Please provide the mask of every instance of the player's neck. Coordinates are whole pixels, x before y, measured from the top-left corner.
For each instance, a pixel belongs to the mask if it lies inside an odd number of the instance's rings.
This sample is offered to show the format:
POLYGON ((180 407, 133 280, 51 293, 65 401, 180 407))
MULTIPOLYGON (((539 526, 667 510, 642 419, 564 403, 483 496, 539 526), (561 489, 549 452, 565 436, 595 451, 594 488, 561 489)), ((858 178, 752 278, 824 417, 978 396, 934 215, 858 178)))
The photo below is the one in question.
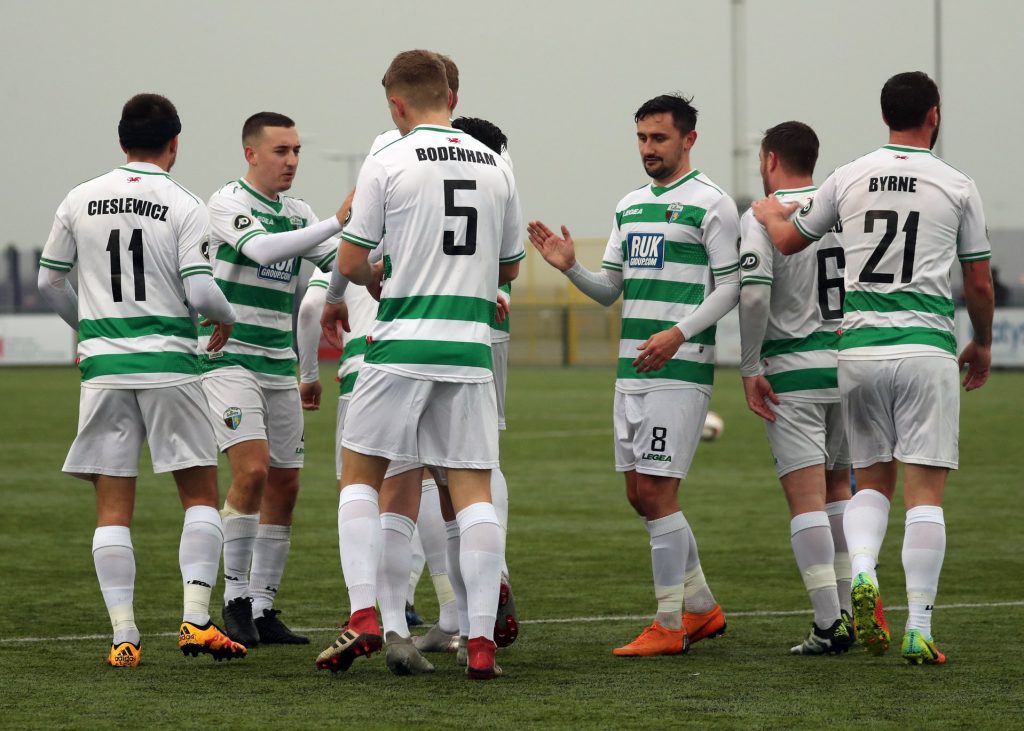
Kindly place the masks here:
POLYGON ((814 186, 813 178, 811 176, 801 175, 784 174, 779 176, 772 181, 772 192, 775 193, 781 190, 797 190, 814 186))
POLYGON ((165 155, 154 157, 134 155, 129 154, 126 157, 127 164, 138 163, 143 163, 157 166, 165 172, 169 172, 171 165, 170 157, 165 155))
POLYGON ((273 201, 277 201, 279 197, 279 193, 260 184, 250 172, 244 178, 245 182, 252 188, 266 198, 273 201))
POLYGON ((665 187, 679 180, 694 170, 689 163, 688 159, 685 159, 675 171, 668 175, 653 180, 653 184, 658 187, 665 187))
POLYGON ((399 127, 400 132, 404 135, 409 133, 413 129, 418 126, 425 125, 433 125, 447 128, 451 128, 451 122, 450 111, 447 109, 435 111, 421 111, 411 112, 402 121, 399 127))
POLYGON ((915 129, 898 131, 890 130, 889 139, 889 144, 894 145, 919 148, 924 149, 931 149, 932 129, 916 128, 915 129))

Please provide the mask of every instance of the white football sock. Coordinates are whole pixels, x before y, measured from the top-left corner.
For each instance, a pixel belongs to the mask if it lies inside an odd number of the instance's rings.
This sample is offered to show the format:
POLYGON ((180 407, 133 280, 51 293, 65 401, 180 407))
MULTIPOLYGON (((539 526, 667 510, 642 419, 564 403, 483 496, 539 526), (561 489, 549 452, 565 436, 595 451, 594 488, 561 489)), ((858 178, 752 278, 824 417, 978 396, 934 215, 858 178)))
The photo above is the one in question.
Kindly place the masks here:
POLYGON ((216 508, 209 506, 192 506, 185 511, 183 527, 179 547, 179 562, 184 590, 183 622, 189 622, 202 627, 210 621, 209 606, 213 587, 216 581, 224 538, 221 515, 216 508))
POLYGON ((426 561, 437 598, 439 607, 438 625, 441 630, 450 633, 458 632, 458 615, 455 600, 455 594, 447 573, 447 560, 446 551, 447 537, 444 520, 441 512, 437 483, 432 479, 422 481, 422 486, 420 510, 417 522, 417 532, 420 537, 426 561))
POLYGON ((255 541, 258 529, 259 514, 242 514, 226 503, 221 513, 224 538, 223 548, 224 564, 224 605, 236 598, 247 596, 249 581, 249 575, 255 541))
POLYGON ((840 608, 850 614, 852 610, 851 594, 852 572, 851 563, 844 530, 844 513, 849 504, 849 500, 830 502, 825 505, 825 511, 829 520, 835 553, 834 566, 840 608))
MULTIPOLYGON (((498 521, 502 528, 503 534, 507 535, 508 525, 509 503, 507 480, 499 467, 491 469, 491 501, 495 509, 498 521)), ((508 582, 509 574, 507 562, 503 558, 502 569, 502 579, 508 582)), ((503 535, 503 546, 505 539, 503 535)))
POLYGON ((128 526, 103 526, 95 529, 92 550, 96 573, 113 629, 113 645, 128 641, 139 646, 140 634, 135 623, 133 607, 134 584, 136 569, 130 530, 128 526))
POLYGON ((425 553, 421 538, 415 529, 410 544, 411 552, 410 573, 407 579, 407 591, 406 600, 409 604, 414 605, 416 589, 425 567, 425 553))
POLYGON ((254 618, 263 617, 264 610, 271 609, 280 585, 290 550, 292 530, 290 525, 259 524, 257 532, 253 552, 251 572, 249 582, 248 595, 253 598, 252 611, 254 618))
POLYGON ((937 591, 939 578, 944 558, 946 539, 943 511, 941 507, 925 505, 907 510, 902 558, 906 579, 909 614, 905 629, 917 629, 928 639, 932 638, 931 620, 933 607, 937 591))
POLYGON ((890 505, 890 501, 881 492, 868 488, 859 489, 852 497, 844 513, 844 529, 851 561, 852 577, 866 572, 877 586, 878 582, 876 568, 879 552, 886 533, 890 505))
POLYGON ((348 589, 351 613, 376 606, 376 579, 382 544, 382 534, 377 491, 367 484, 353 484, 344 487, 340 494, 338 517, 339 547, 343 576, 348 589))
POLYGON ((460 511, 456 517, 460 532, 460 563, 463 580, 466 588, 470 639, 482 637, 493 641, 500 583, 503 552, 503 533, 492 504, 487 502, 474 503, 460 511))
POLYGON ((377 576, 377 600, 380 607, 382 624, 385 633, 392 631, 403 637, 410 637, 405 612, 412 554, 411 543, 415 529, 415 523, 408 517, 395 513, 383 513, 380 517, 382 529, 382 547, 377 576))
POLYGON ((686 553, 685 596, 684 603, 686 612, 702 614, 713 610, 717 604, 704 576, 700 563, 699 554, 692 528, 688 528, 687 532, 689 545, 686 553))
POLYGON ((660 624, 668 629, 679 630, 682 626, 682 613, 686 559, 689 543, 687 537, 688 525, 681 511, 646 523, 650 538, 651 556, 655 593, 658 604, 656 619, 660 624))
POLYGON ((821 629, 827 629, 841 616, 834 565, 834 547, 828 515, 823 511, 813 511, 797 515, 791 519, 791 543, 794 555, 814 611, 814 623, 821 629))
POLYGON ((461 541, 459 525, 457 521, 444 522, 447 536, 446 546, 448 577, 455 596, 458 630, 460 635, 468 637, 470 628, 469 620, 467 591, 461 568, 461 541))

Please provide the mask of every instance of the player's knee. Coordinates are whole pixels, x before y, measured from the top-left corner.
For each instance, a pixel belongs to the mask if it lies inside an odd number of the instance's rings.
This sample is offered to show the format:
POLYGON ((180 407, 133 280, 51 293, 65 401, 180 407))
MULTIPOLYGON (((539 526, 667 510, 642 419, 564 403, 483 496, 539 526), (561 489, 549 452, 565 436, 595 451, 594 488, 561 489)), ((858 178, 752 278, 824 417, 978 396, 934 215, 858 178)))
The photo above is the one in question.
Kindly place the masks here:
POLYGON ((252 460, 234 468, 232 481, 234 487, 249 496, 259 496, 267 482, 269 470, 268 466, 258 461, 252 460))

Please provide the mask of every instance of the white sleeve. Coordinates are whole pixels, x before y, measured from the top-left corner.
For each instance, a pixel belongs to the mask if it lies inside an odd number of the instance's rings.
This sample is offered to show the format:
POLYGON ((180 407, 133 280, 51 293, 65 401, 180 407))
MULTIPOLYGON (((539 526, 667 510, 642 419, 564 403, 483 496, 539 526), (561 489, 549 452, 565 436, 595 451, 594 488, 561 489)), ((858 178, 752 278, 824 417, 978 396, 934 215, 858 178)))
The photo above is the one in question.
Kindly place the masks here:
POLYGON ((741 345, 741 374, 746 377, 761 375, 764 371, 760 356, 767 325, 770 308, 771 288, 769 284, 744 282, 740 295, 739 318, 741 345))
POLYGON ((327 290, 323 285, 322 280, 311 280, 300 305, 297 321, 296 336, 301 383, 312 383, 319 380, 319 363, 318 356, 320 337, 320 316, 323 310, 327 290))
POLYGON ((77 246, 76 241, 71 230, 72 226, 70 219, 70 206, 66 197, 60 205, 55 215, 51 231, 43 249, 40 261, 40 266, 49 269, 66 273, 74 266, 77 256, 77 246))
POLYGON ((257 236, 249 239, 237 249, 250 259, 262 265, 269 265, 301 256, 308 259, 325 272, 337 255, 337 247, 333 242, 333 236, 341 231, 341 226, 334 215, 327 219, 303 228, 285 232, 257 236))
POLYGON ((737 272, 734 270, 730 273, 715 277, 715 288, 698 307, 694 312, 675 325, 687 340, 716 324, 721 318, 735 307, 739 299, 739 278, 737 272))
POLYGON ((771 285, 773 281, 773 272, 774 258, 776 251, 762 225, 758 223, 749 209, 740 220, 741 233, 740 254, 740 282, 742 287, 752 284, 764 284, 771 285))
POLYGON ((511 264, 522 260, 526 256, 523 240, 523 229, 521 209, 517 190, 510 174, 511 196, 506 205, 503 224, 501 246, 499 254, 499 264, 511 264))
POLYGON ((192 306, 202 317, 226 324, 233 324, 236 320, 236 313, 230 304, 210 273, 194 272, 190 275, 182 277, 187 299, 192 306))
POLYGON ((38 273, 37 282, 38 291, 43 300, 74 330, 78 331, 78 307, 77 296, 67 277, 67 271, 41 266, 38 273))
POLYGON ((837 170, 830 175, 814 194, 812 198, 799 210, 792 220, 800 234, 812 241, 817 241, 833 228, 839 220, 837 197, 837 170))
POLYGON ((738 244, 740 236, 739 218, 735 204, 729 196, 723 195, 710 206, 702 223, 702 242, 708 255, 709 265, 717 283, 719 278, 738 271, 738 244))
POLYGON ((209 215, 206 206, 200 202, 185 211, 181 219, 174 222, 178 244, 178 265, 179 275, 184 282, 193 275, 204 274, 212 277, 213 272, 209 259, 209 215))
POLYGON ((602 260, 602 269, 622 274, 625 262, 621 234, 618 225, 618 217, 613 217, 613 224, 602 260))
POLYGON ((973 180, 969 180, 962 211, 957 237, 957 251, 958 257, 961 262, 977 261, 991 258, 991 247, 989 243, 985 217, 979 192, 973 180))
POLYGON ((342 239, 360 247, 372 250, 377 248, 384 235, 385 189, 387 182, 387 171, 374 157, 368 157, 361 167, 351 208, 351 216, 342 233, 342 239))
POLYGON ((584 294, 600 304, 608 307, 615 302, 621 294, 623 289, 623 272, 610 269, 603 269, 599 272, 592 272, 586 269, 577 261, 574 266, 565 272, 570 281, 584 294))

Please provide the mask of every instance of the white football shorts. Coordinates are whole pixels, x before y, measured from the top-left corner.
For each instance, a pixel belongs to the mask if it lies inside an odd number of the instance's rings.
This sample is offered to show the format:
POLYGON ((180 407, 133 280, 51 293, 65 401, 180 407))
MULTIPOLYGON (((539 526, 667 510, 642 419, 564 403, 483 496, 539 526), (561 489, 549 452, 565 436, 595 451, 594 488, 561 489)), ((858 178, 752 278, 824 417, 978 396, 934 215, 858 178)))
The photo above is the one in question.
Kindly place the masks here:
POLYGON ((784 394, 780 397, 781 403, 770 406, 776 417, 776 422, 764 422, 777 473, 780 478, 793 471, 814 465, 824 464, 827 471, 850 466, 851 461, 845 431, 841 406, 840 402, 820 403, 786 399, 784 394))
POLYGON ((139 457, 143 441, 148 441, 155 474, 202 466, 217 465, 217 453, 214 433, 209 421, 207 402, 199 381, 192 382, 159 388, 137 389, 109 389, 85 387, 81 389, 78 433, 67 455, 63 471, 85 480, 95 475, 134 477, 138 476, 139 457))
POLYGON ((297 386, 281 389, 262 388, 252 373, 241 367, 225 367, 205 374, 202 379, 203 388, 209 401, 210 415, 219 448, 223 451, 236 444, 252 440, 267 440, 269 449, 270 466, 278 468, 302 468, 304 461, 304 428, 300 397, 297 386))
POLYGON ((394 462, 466 469, 491 469, 498 466, 498 438, 496 397, 492 382, 464 383, 413 379, 388 372, 364 364, 360 371, 346 416, 342 443, 344 447, 363 454, 385 457, 394 462))
POLYGON ((884 360, 839 360, 839 385, 853 466, 859 468, 894 459, 907 463, 957 469, 960 391, 958 363, 951 357, 926 355, 884 360))
POLYGON ((700 440, 708 408, 710 397, 697 388, 659 390, 641 393, 624 393, 616 391, 614 399, 613 418, 616 470, 622 472, 634 470, 642 474, 685 478, 700 440))

